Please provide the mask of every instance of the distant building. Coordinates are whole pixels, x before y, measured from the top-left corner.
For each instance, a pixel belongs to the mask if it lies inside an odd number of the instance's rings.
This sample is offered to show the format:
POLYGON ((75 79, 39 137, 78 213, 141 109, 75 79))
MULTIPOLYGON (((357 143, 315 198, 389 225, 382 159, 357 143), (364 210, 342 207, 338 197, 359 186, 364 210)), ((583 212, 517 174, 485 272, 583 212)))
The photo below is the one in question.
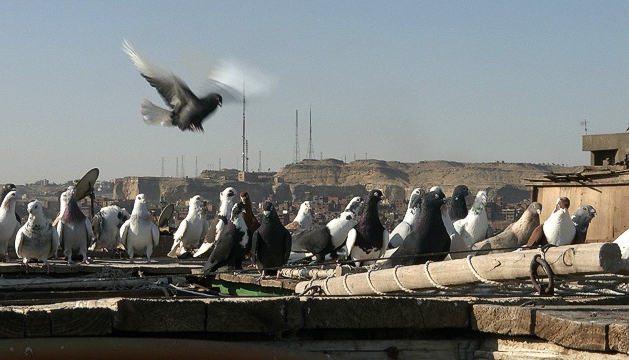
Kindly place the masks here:
POLYGON ((584 135, 582 141, 582 151, 590 151, 590 166, 599 166, 619 164, 623 164, 626 166, 629 160, 629 132, 623 133, 608 134, 592 135, 584 135))

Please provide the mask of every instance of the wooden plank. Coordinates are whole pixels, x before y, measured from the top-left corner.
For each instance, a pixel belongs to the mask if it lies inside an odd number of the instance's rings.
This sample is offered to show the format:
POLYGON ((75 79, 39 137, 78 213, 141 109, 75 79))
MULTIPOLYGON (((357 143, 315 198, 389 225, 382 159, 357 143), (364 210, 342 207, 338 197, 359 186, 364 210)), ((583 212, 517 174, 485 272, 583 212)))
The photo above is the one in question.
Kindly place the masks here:
POLYGON ((146 332, 201 332, 205 330, 205 323, 206 305, 203 301, 193 300, 179 300, 127 299, 121 299, 117 304, 117 309, 113 321, 113 326, 115 330, 146 332))
MULTIPOLYGON (((523 251, 475 256, 470 259, 460 259, 413 266, 406 266, 395 269, 377 270, 361 274, 355 274, 321 280, 304 281, 297 284, 294 292, 302 293, 305 289, 316 286, 329 295, 369 295, 392 292, 409 291, 475 283, 486 281, 512 281, 516 279, 527 279, 530 275, 530 265, 534 256, 541 253, 537 250, 523 251)), ((574 245, 548 248, 544 257, 556 275, 577 275, 614 272, 620 268, 620 251, 618 245, 610 243, 574 245)), ((539 275, 544 276, 541 267, 537 270, 539 275)))
POLYGON ((473 330, 489 333, 509 335, 534 335, 534 311, 531 307, 510 306, 506 306, 490 304, 476 304, 472 306, 471 322, 471 326, 473 330))

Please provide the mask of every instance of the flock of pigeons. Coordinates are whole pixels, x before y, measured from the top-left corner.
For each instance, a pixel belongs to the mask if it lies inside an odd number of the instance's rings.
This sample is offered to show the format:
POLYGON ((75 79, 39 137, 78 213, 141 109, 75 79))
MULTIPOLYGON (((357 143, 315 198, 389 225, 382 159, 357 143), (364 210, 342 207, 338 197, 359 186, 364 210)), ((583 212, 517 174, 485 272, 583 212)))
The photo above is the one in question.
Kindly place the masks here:
MULTIPOLYGON (((412 190, 404 219, 390 232, 381 223, 377 206, 385 197, 381 190, 370 190, 366 198, 354 197, 339 215, 325 224, 314 224, 312 207, 309 201, 302 203, 298 214, 290 224, 283 225, 272 202, 264 202, 258 219, 254 216, 248 192, 237 193, 233 187, 228 187, 220 193, 220 206, 218 214, 210 223, 206 216, 206 202, 199 194, 190 198, 188 214, 175 231, 169 257, 181 259, 201 256, 210 252, 202 271, 208 274, 226 266, 230 270, 242 269, 244 260, 258 268, 263 276, 278 276, 278 270, 290 262, 307 262, 322 263, 327 259, 334 261, 344 260, 339 254, 343 254, 348 262, 357 266, 371 265, 383 269, 465 257, 480 251, 511 251, 549 245, 556 246, 585 243, 589 224, 597 213, 591 205, 582 205, 570 216, 570 199, 559 197, 552 213, 544 222, 540 221, 541 203, 533 202, 518 220, 496 235, 489 225, 486 211, 487 193, 479 190, 471 207, 467 207, 466 198, 472 194, 466 185, 458 185, 449 200, 437 185, 426 192, 420 188, 412 190)), ((70 265, 80 258, 82 262, 88 262, 87 249, 114 251, 122 245, 133 263, 135 255, 145 255, 149 263, 160 238, 159 230, 151 218, 144 193, 136 196, 131 214, 116 205, 104 207, 90 220, 80 210, 75 197, 75 189, 72 185, 60 195, 60 214, 52 224, 45 218, 40 201, 34 200, 27 205, 28 219, 23 226, 19 215, 15 212, 16 192, 14 184, 6 184, 0 195, 0 247, 8 260, 8 245, 13 239, 17 256, 22 259, 27 271, 29 260, 38 259, 49 269, 48 258, 58 258, 59 249, 70 265)), ((629 230, 614 241, 620 246, 623 258, 629 257, 629 230)))

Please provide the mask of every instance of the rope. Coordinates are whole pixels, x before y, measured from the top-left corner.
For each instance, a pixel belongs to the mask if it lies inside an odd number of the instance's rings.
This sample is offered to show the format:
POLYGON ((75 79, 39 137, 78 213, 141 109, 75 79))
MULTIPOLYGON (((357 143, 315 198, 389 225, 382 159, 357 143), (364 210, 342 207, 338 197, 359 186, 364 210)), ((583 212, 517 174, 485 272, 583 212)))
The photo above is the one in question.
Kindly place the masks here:
POLYGON ((397 275, 397 271, 400 266, 401 268, 401 265, 398 265, 394 267, 394 269, 393 273, 394 279, 398 287, 402 290, 408 293, 414 294, 418 294, 420 292, 410 289, 409 289, 403 286, 400 281, 397 275))
POLYGON ((449 287, 438 284, 434 281, 431 275, 430 275, 428 267, 431 262, 432 264, 432 261, 427 261, 425 264, 424 268, 425 272, 426 275, 431 284, 435 287, 442 290, 450 290, 450 288, 449 287))
POLYGON ((499 282, 495 281, 484 278, 476 271, 472 264, 471 259, 474 256, 470 254, 466 257, 468 266, 475 277, 482 282, 487 284, 496 285, 500 286, 502 284, 499 282))
POLYGON ((345 289, 348 294, 349 295, 353 295, 353 294, 350 290, 347 284, 347 276, 350 274, 347 274, 343 275, 343 285, 345 289))
POLYGON ((323 288, 324 290, 326 295, 329 295, 330 293, 328 286, 328 282, 330 278, 331 277, 326 277, 324 280, 324 288, 323 288))
POLYGON ((370 275, 373 270, 374 269, 369 269, 367 273, 367 280, 368 284, 370 287, 376 294, 381 295, 386 295, 386 293, 378 291, 373 284, 370 278, 370 275))

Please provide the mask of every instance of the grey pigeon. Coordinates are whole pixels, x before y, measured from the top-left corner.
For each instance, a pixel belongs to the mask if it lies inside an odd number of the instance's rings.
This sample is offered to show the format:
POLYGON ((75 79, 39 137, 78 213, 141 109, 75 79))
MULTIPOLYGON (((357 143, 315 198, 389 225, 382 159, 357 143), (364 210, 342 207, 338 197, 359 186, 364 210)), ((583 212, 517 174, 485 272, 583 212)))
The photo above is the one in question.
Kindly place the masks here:
POLYGON ((90 249, 102 249, 106 251, 114 251, 120 243, 120 237, 119 230, 126 220, 130 219, 130 215, 125 209, 115 205, 111 205, 102 208, 94 216, 91 221, 93 233, 94 233, 94 242, 91 244, 90 249))
POLYGON ((69 264, 74 263, 73 256, 81 255, 82 262, 87 263, 87 246, 92 242, 93 236, 93 231, 91 222, 81 211, 76 200, 74 189, 68 189, 60 195, 60 208, 64 209, 60 216, 60 220, 57 224, 57 230, 59 237, 59 241, 65 256, 69 264))
POLYGON ((271 202, 267 201, 263 204, 263 212, 260 218, 260 226, 255 232, 252 237, 251 258, 253 262, 262 273, 262 278, 266 275, 275 275, 280 267, 286 264, 290 255, 292 240, 291 234, 282 224, 274 206, 271 202))
POLYGON ((125 41, 123 49, 129 56, 140 73, 158 92, 171 110, 160 108, 145 98, 142 104, 141 111, 146 123, 151 125, 176 126, 182 130, 203 131, 202 123, 218 106, 222 106, 222 96, 217 93, 210 93, 200 98, 193 93, 185 82, 171 72, 160 68, 146 61, 125 41))
POLYGON ((150 217, 146 203, 146 199, 144 194, 138 194, 135 199, 134 205, 130 219, 123 224, 120 230, 121 243, 126 249, 130 259, 130 262, 134 262, 133 258, 135 254, 145 254, 147 257, 147 262, 151 263, 151 256, 154 249, 159 243, 159 229, 153 222, 150 217))
POLYGON ((405 240, 382 266, 382 268, 392 268, 398 265, 414 265, 426 263, 428 261, 442 261, 450 250, 450 237, 443 222, 441 214, 441 208, 447 206, 444 193, 440 189, 436 189, 426 194, 422 203, 422 207, 417 227, 409 234, 405 240))
POLYGON ((230 270, 238 269, 242 269, 242 263, 251 238, 251 235, 248 230, 242 214, 244 207, 243 202, 235 203, 232 209, 229 223, 225 232, 219 238, 214 248, 207 261, 202 269, 203 272, 214 272, 219 268, 227 265, 230 270))
MULTIPOLYGON (((1 192, 0 193, 0 204, 1 204, 7 194, 11 191, 16 190, 16 186, 12 183, 8 183, 4 185, 1 192)), ((21 218, 16 211, 15 215, 18 222, 21 223, 21 218)))
POLYGON ((56 257, 57 249, 59 245, 59 239, 57 231, 47 220, 43 212, 42 205, 38 200, 34 200, 27 205, 27 209, 29 214, 27 222, 20 228, 15 238, 15 248, 18 257, 23 259, 23 262, 26 267, 26 272, 28 272, 28 261, 32 259, 37 259, 44 262, 48 273, 50 268, 48 261, 49 257, 56 257))
POLYGON ((458 220, 466 217, 468 213, 468 210, 466 202, 466 197, 470 195, 469 188, 465 185, 457 185, 453 191, 453 192, 448 213, 450 219, 453 223, 458 220))
POLYGON ((585 243, 587 235, 588 228, 591 221, 597 214, 596 210, 590 205, 582 205, 572 214, 571 218, 576 228, 576 232, 575 237, 573 244, 581 244, 585 243))

